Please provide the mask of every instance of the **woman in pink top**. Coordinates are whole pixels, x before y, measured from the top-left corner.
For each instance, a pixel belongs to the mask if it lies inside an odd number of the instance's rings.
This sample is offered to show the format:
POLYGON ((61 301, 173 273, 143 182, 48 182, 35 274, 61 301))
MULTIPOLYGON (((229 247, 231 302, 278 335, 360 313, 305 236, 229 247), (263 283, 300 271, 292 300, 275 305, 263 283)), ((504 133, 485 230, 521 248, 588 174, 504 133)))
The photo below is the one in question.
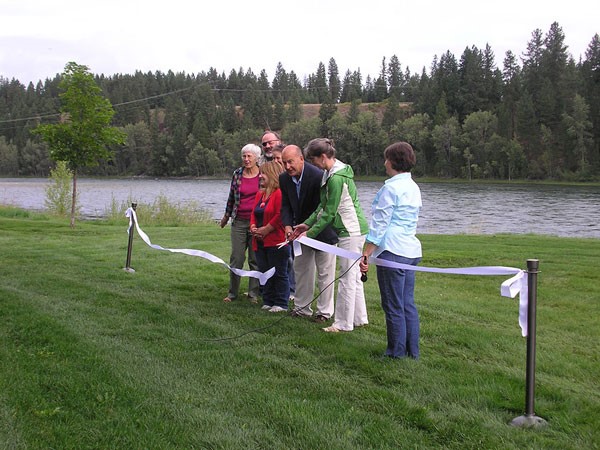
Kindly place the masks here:
MULTIPOLYGON (((257 164, 261 153, 261 148, 254 144, 247 144, 241 150, 243 166, 233 172, 229 195, 224 216, 219 223, 222 229, 232 218, 231 229, 231 246, 230 267, 242 269, 246 258, 246 250, 248 253, 248 263, 250 270, 259 270, 251 243, 252 236, 249 230, 250 218, 256 195, 259 189, 259 168, 257 164)), ((229 292, 223 300, 227 304, 238 297, 241 277, 230 271, 230 279, 229 292)), ((249 277, 248 296, 251 302, 256 303, 259 295, 259 281, 255 278, 249 277)))

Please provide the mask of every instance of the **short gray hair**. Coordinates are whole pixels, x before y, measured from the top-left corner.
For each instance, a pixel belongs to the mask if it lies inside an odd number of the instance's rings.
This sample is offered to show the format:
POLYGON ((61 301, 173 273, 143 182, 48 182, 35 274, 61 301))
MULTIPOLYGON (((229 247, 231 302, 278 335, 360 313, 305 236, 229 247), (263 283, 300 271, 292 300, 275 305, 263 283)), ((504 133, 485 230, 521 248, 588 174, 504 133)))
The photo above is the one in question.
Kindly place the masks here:
POLYGON ((242 157, 245 152, 251 152, 255 155, 257 159, 260 158, 260 157, 262 153, 261 149, 258 145, 254 144, 247 144, 241 149, 241 153, 242 157))

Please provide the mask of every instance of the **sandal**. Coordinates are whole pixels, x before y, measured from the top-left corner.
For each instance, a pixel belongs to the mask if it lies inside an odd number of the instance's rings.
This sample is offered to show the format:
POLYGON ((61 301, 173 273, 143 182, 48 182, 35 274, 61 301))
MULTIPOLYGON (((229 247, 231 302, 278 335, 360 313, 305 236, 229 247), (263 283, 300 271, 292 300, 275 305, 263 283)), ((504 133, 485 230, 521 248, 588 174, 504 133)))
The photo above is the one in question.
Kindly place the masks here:
POLYGON ((331 326, 323 328, 322 329, 324 332, 337 333, 343 330, 341 330, 334 326, 331 326))
POLYGON ((233 300, 229 297, 225 297, 223 300, 224 303, 231 303, 232 301, 233 300))

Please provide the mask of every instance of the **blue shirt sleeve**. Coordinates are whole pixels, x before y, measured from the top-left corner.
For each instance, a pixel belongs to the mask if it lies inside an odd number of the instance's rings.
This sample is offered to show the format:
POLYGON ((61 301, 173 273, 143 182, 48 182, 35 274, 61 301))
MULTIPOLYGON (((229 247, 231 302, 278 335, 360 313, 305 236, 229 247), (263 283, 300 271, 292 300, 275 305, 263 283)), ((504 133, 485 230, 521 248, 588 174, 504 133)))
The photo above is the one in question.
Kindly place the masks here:
POLYGON ((373 200, 371 214, 371 221, 368 234, 365 240, 379 246, 383 238, 392 221, 392 217, 396 204, 394 192, 384 185, 378 192, 373 200))

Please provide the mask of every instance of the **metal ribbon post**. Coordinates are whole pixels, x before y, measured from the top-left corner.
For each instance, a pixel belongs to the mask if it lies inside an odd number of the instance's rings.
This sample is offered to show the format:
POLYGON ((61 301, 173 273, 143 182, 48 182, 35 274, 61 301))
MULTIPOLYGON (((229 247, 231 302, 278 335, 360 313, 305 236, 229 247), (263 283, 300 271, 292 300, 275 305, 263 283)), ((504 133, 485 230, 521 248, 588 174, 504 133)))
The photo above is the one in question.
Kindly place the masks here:
MULTIPOLYGON (((133 242, 133 236, 136 224, 134 214, 130 219, 130 226, 128 232, 129 236, 128 237, 128 246, 127 251, 126 264, 124 270, 130 273, 136 272, 130 265, 131 265, 132 246, 133 242)), ((131 208, 135 211, 137 207, 137 203, 132 203, 131 208)))
POLYGON ((535 259, 529 259, 527 262, 528 284, 528 307, 527 326, 528 330, 527 337, 527 348, 525 402, 525 414, 512 420, 511 425, 518 427, 538 428, 547 425, 546 420, 535 415, 534 407, 535 399, 535 370, 536 348, 536 314, 537 292, 537 280, 539 261, 535 259))

